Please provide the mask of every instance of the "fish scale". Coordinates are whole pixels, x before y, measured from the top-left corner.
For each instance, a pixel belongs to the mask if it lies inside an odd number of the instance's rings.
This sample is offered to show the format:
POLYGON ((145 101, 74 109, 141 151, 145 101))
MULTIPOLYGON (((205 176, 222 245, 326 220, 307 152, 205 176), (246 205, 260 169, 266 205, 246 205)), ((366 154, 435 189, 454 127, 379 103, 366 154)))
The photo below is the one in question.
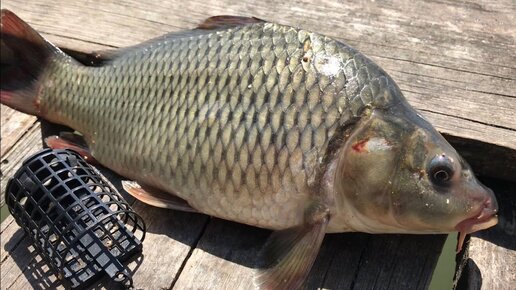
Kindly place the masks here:
POLYGON ((408 104, 397 86, 384 71, 358 52, 330 38, 303 30, 244 17, 218 16, 207 19, 198 29, 171 34, 93 61, 93 68, 79 64, 50 44, 10 11, 2 10, 2 80, 0 90, 0 102, 18 110, 69 126, 83 133, 91 151, 81 148, 76 136, 63 134, 64 140, 53 136, 45 140, 52 148, 72 148, 137 182, 122 182, 125 190, 140 200, 155 206, 188 211, 197 211, 230 220, 271 229, 285 229, 271 234, 261 253, 264 264, 256 281, 260 289, 299 289, 310 270, 326 232, 346 232, 434 234, 459 231, 457 250, 461 249, 467 234, 494 226, 497 222, 497 203, 492 191, 476 180, 470 168, 445 139, 419 114, 408 104))
POLYGON ((314 196, 310 183, 322 163, 328 144, 337 128, 362 110, 382 90, 389 89, 389 79, 374 70, 373 76, 362 68, 373 65, 354 50, 329 38, 302 30, 270 23, 264 23, 220 30, 173 34, 145 44, 143 49, 128 49, 100 68, 79 66, 69 61, 55 60, 48 69, 40 97, 48 115, 60 116, 57 121, 67 124, 84 134, 94 157, 103 164, 123 175, 151 186, 175 193, 199 211, 219 217, 266 228, 281 229, 301 223, 306 203, 314 196), (378 89, 372 93, 367 84, 376 79, 378 89))

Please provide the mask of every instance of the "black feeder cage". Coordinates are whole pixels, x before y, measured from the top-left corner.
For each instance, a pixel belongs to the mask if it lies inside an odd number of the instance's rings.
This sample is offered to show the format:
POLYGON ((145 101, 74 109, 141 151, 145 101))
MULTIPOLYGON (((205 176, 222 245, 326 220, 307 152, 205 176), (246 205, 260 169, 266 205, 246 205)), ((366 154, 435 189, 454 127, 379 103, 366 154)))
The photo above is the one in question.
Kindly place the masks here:
POLYGON ((38 254, 40 254, 66 288, 84 288, 100 278, 104 272, 114 281, 128 288, 132 288, 132 276, 122 262, 142 250, 142 242, 145 236, 145 225, 141 217, 135 213, 118 192, 103 179, 98 171, 86 163, 82 157, 73 151, 46 149, 27 159, 16 173, 8 182, 6 192, 6 201, 10 212, 32 241, 38 254))

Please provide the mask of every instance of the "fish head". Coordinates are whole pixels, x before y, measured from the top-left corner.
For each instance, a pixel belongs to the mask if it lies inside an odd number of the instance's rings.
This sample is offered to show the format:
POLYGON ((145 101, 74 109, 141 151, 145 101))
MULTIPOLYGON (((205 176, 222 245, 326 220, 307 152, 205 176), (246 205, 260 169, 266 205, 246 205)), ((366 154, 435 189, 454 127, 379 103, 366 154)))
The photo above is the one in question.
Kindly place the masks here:
POLYGON ((335 170, 335 183, 336 203, 340 212, 345 212, 352 221, 351 227, 360 231, 375 233, 442 233, 458 231, 463 235, 493 226, 497 223, 497 203, 492 191, 477 180, 469 166, 449 143, 420 115, 404 101, 387 109, 366 109, 364 115, 347 135, 338 157, 338 163, 335 170))

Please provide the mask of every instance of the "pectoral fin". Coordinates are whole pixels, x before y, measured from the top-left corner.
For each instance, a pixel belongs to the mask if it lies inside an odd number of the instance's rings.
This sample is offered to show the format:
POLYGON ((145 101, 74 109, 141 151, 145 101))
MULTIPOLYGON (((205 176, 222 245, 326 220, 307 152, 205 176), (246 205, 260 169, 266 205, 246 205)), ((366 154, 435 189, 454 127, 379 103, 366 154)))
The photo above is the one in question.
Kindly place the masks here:
POLYGON ((165 192, 146 186, 142 187, 141 185, 136 182, 132 181, 122 181, 122 186, 130 195, 143 202, 150 205, 161 208, 165 208, 189 212, 199 212, 191 207, 185 200, 178 197, 170 193, 165 192))
POLYGON ((48 147, 55 149, 69 149, 74 151, 80 154, 88 163, 93 164, 99 164, 96 160, 92 155, 90 150, 82 137, 76 134, 69 132, 63 132, 58 136, 54 135, 48 137, 44 140, 48 147))
POLYGON ((266 244, 262 250, 261 257, 265 265, 260 271, 255 282, 260 289, 299 289, 308 275, 318 253, 325 234, 326 227, 329 221, 329 211, 326 206, 319 204, 315 204, 307 210, 305 217, 305 222, 303 225, 275 232, 270 236, 266 244))

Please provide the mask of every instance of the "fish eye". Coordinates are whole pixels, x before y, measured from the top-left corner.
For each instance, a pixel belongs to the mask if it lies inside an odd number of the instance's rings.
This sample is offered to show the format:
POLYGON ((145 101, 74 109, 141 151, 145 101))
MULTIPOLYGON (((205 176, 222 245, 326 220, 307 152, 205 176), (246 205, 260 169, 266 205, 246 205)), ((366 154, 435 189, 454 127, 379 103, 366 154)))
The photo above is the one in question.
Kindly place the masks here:
POLYGON ((443 154, 435 157, 432 159, 429 165, 428 171, 429 178, 433 184, 440 186, 447 186, 452 178, 454 174, 454 169, 452 161, 443 154))

